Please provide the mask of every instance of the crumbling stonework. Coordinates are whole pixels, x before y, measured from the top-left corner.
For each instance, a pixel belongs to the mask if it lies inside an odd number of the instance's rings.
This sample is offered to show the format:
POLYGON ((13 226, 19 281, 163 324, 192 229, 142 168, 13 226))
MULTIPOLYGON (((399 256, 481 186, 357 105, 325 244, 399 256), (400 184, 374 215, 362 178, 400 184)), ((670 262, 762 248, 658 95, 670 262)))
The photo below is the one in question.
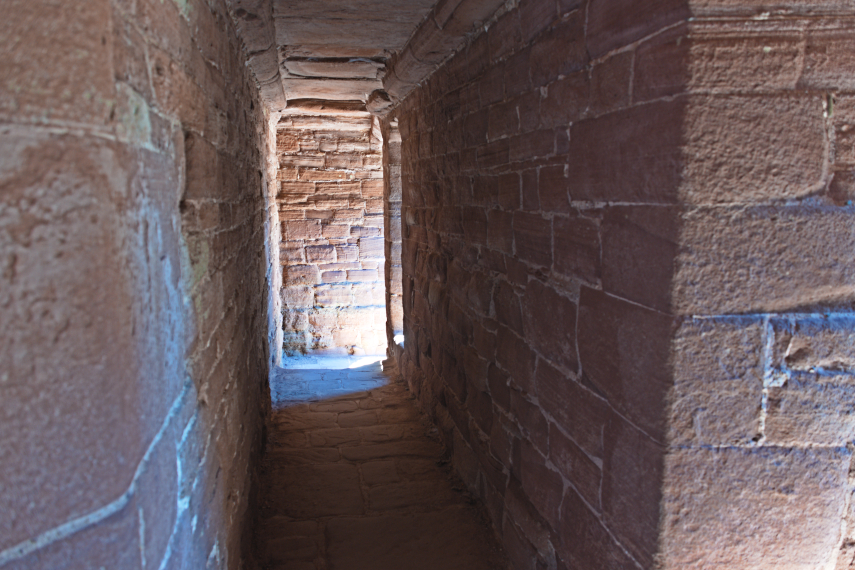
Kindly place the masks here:
POLYGON ((7 49, 0 64, 0 416, 0 565, 4 570, 238 568, 252 563, 248 545, 251 496, 268 394, 269 324, 266 289, 273 275, 265 250, 276 214, 263 166, 268 145, 268 127, 225 1, 96 0, 56 3, 13 1, 3 6, 15 15, 0 22, 0 41, 7 49))
POLYGON ((284 334, 284 351, 288 354, 383 354, 385 350, 384 243, 382 145, 377 133, 372 132, 374 121, 368 112, 334 107, 329 114, 311 115, 300 109, 284 114, 277 127, 277 151, 279 159, 277 202, 281 218, 282 236, 280 259, 283 267, 283 287, 281 291, 284 334))
POLYGON ((402 135, 404 347, 399 366, 452 447, 457 470, 490 508, 495 526, 517 568, 807 568, 850 565, 853 542, 840 522, 850 509, 851 427, 847 411, 855 402, 848 365, 855 264, 847 152, 849 70, 852 22, 836 2, 792 3, 764 13, 755 2, 626 2, 522 0, 425 81, 393 113, 402 135))

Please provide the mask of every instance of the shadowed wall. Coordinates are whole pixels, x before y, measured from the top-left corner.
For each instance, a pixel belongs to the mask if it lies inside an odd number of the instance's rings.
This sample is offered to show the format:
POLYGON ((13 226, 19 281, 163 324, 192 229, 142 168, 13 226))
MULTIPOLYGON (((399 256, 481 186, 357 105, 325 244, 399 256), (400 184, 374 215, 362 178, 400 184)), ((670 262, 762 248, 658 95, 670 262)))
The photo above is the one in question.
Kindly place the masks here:
MULTIPOLYGON (((812 568, 837 561, 845 568, 853 555, 840 520, 849 513, 850 409, 855 400, 849 362, 853 289, 853 229, 848 150, 848 79, 852 22, 837 3, 783 3, 768 14, 751 2, 652 2, 524 0, 501 10, 455 55, 414 90, 391 115, 400 122, 403 164, 403 269, 405 349, 399 363, 415 392, 439 423, 459 473, 487 504, 496 528, 517 568, 812 568)), ((437 46, 443 33, 438 10, 414 36, 437 46)))

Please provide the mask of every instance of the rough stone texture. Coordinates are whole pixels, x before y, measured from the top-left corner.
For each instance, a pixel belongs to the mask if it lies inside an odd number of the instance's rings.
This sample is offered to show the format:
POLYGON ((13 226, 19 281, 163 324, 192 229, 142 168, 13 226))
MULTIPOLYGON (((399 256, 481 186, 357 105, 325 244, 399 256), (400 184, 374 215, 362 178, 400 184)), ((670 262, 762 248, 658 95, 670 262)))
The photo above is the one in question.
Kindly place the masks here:
MULTIPOLYGON (((12 0, 0 32, 7 54, 0 68, 0 316, 5 341, 0 348, 0 566, 7 568, 241 568, 255 565, 246 543, 269 365, 279 362, 282 347, 366 351, 365 326, 377 347, 403 329, 407 343, 389 345, 419 402, 435 421, 454 469, 485 507, 515 569, 851 568, 855 559, 855 512, 851 471, 855 387, 852 356, 855 74, 852 6, 841 0, 518 0, 303 2, 242 0, 97 0, 81 5, 12 0), (371 318, 350 312, 354 305, 373 307, 371 318), (381 127, 368 112, 391 114, 381 127)), ((270 464, 288 485, 271 487, 265 562, 282 568, 359 567, 380 557, 395 567, 497 567, 488 549, 461 547, 463 536, 485 533, 435 470, 436 443, 418 438, 414 411, 348 392, 342 381, 320 377, 293 384, 312 395, 330 379, 337 397, 299 409, 278 424, 270 464), (393 539, 398 547, 380 549, 374 533, 393 539)))
MULTIPOLYGON (((855 555, 848 445, 853 435, 852 327, 852 166, 849 38, 853 22, 840 3, 654 2, 528 0, 502 11, 427 80, 411 81, 396 71, 396 86, 407 96, 385 124, 397 121, 402 139, 403 300, 405 347, 393 352, 418 401, 440 427, 461 477, 489 508, 493 525, 517 568, 783 568, 847 567, 855 555)), ((401 53, 420 49, 416 38, 435 38, 437 22, 426 21, 401 53)))
POLYGON ((492 535, 486 516, 453 473, 437 437, 437 431, 417 409, 401 380, 373 364, 354 369, 278 370, 272 380, 274 412, 263 464, 264 501, 258 526, 257 544, 262 562, 271 570, 328 568, 380 570, 454 568, 478 570, 511 569, 492 535))
MULTIPOLYGON (((234 0, 234 12, 241 35, 247 45, 248 61, 258 79, 262 97, 272 112, 280 112, 290 106, 292 100, 307 98, 367 102, 374 92, 381 92, 385 77, 393 73, 387 68, 390 58, 404 47, 433 4, 433 0, 412 0, 405 2, 386 0, 360 0, 348 3, 307 1, 234 0)), ((484 2, 468 2, 477 5, 484 2)))
POLYGON ((385 126, 383 138, 384 223, 385 255, 386 261, 384 278, 386 294, 386 332, 389 355, 399 358, 402 342, 399 341, 403 335, 403 277, 401 253, 402 249, 401 188, 401 138, 397 123, 393 121, 385 126))
POLYGON ((267 375, 275 333, 265 289, 274 278, 270 233, 276 217, 265 169, 269 128, 225 1, 101 0, 89 3, 12 2, 6 7, 17 15, 0 23, 0 41, 9 48, 0 68, 0 363, 0 567, 11 569, 110 568, 240 568, 252 564, 243 542, 249 537, 250 507, 267 394, 267 375))
POLYGON ((384 287, 383 148, 370 115, 363 111, 349 111, 333 108, 326 112, 301 108, 284 114, 277 125, 278 189, 277 202, 281 218, 280 258, 283 274, 281 294, 283 321, 283 348, 286 354, 383 354, 386 350, 384 287))

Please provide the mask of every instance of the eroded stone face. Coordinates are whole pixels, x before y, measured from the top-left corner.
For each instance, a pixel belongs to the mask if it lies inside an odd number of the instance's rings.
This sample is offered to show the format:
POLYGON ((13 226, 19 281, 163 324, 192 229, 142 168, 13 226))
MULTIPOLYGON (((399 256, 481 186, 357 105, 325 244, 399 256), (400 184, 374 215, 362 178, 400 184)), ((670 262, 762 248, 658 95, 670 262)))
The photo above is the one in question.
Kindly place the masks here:
POLYGON ((284 115, 278 127, 279 192, 277 198, 281 218, 282 242, 280 246, 283 277, 281 293, 284 327, 284 350, 286 354, 319 353, 382 354, 386 349, 384 271, 382 144, 372 133, 373 120, 365 111, 349 111, 338 104, 307 104, 299 111, 284 115), (301 114, 304 107, 310 114, 301 114))
POLYGON ((5 569, 126 568, 237 568, 249 553, 240 549, 249 515, 255 461, 260 450, 269 349, 265 285, 269 232, 276 215, 264 169, 268 126, 226 2, 141 0, 133 2, 101 0, 87 4, 9 3, 17 18, 0 24, 0 41, 9 48, 0 66, 0 382, 0 565, 5 569))
POLYGON ((852 58, 841 48, 853 38, 839 3, 783 4, 768 22, 758 2, 523 1, 488 23, 486 37, 473 35, 459 53, 421 83, 417 81, 450 29, 429 18, 402 52, 384 86, 391 97, 404 99, 391 113, 402 134, 403 307, 406 344, 399 357, 404 376, 440 426, 459 473, 485 502, 515 564, 521 568, 706 568, 847 567, 852 559, 851 484, 847 478, 853 427, 852 284, 852 106, 848 93, 852 58))
POLYGON ((234 7, 241 34, 251 54, 249 61, 261 84, 262 97, 275 110, 282 110, 291 99, 311 98, 329 100, 367 100, 372 92, 383 89, 383 79, 388 74, 390 57, 403 48, 416 28, 434 4, 433 0, 409 0, 405 2, 386 0, 360 0, 356 2, 318 2, 303 0, 235 0, 234 7))
POLYGON ((381 372, 379 363, 354 369, 277 370, 273 378, 274 407, 262 482, 266 500, 257 524, 261 563, 292 568, 315 568, 316 563, 330 568, 383 570, 451 568, 490 570, 508 567, 487 524, 443 457, 443 449, 429 423, 419 412, 399 376, 381 372))

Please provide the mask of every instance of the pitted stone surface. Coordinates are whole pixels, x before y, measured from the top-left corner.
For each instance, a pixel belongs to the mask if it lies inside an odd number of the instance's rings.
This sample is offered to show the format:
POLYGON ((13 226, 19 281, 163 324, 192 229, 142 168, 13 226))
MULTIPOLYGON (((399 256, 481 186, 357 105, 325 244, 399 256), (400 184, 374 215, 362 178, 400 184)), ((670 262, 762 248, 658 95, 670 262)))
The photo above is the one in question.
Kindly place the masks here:
POLYGON ((261 563, 271 570, 322 569, 353 570, 445 569, 490 570, 509 568, 484 516, 450 470, 440 443, 428 434, 436 432, 418 412, 405 385, 395 377, 384 374, 377 363, 353 369, 278 370, 272 383, 274 413, 263 465, 261 517, 257 537, 261 563))

